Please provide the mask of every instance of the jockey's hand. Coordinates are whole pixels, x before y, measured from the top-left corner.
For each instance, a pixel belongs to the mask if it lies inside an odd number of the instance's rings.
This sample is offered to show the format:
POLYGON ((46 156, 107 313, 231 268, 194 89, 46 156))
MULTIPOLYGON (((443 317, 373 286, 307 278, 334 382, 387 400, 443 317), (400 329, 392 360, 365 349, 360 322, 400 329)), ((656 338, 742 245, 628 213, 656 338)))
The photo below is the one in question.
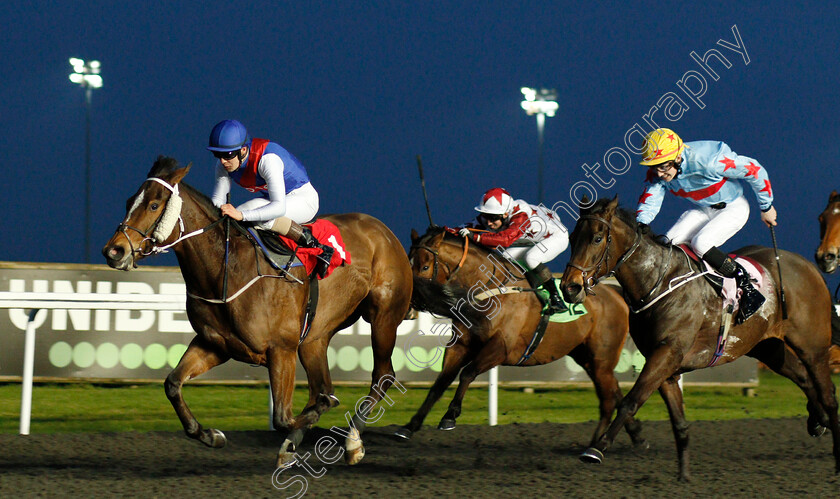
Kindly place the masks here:
POLYGON ((241 221, 243 217, 242 213, 238 210, 231 204, 223 204, 220 209, 223 216, 228 216, 234 220, 241 221))
POLYGON ((474 238, 472 232, 467 228, 462 228, 458 231, 460 236, 472 239, 474 238))
POLYGON ((640 223, 638 225, 639 231, 643 234, 649 234, 650 232, 650 228, 648 224, 640 223))
POLYGON ((776 220, 777 214, 775 209, 772 205, 769 210, 761 213, 761 220, 769 227, 776 226, 777 224, 776 220))

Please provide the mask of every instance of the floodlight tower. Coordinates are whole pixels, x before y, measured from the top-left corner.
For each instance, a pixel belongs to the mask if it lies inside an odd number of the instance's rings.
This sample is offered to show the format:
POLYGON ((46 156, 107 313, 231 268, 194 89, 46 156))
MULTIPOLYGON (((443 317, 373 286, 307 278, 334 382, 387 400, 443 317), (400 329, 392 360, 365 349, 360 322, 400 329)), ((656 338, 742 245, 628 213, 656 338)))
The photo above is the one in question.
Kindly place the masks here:
POLYGON ((558 109, 559 105, 555 100, 557 96, 555 89, 548 89, 542 88, 538 89, 526 87, 522 87, 521 92, 525 99, 521 103, 521 107, 525 110, 528 115, 536 115, 538 134, 538 201, 540 204, 544 202, 544 166, 543 153, 545 116, 553 117, 558 109))
POLYGON ((70 58, 69 62, 73 67, 73 73, 69 75, 70 81, 80 85, 85 89, 86 114, 85 123, 85 227, 84 250, 84 261, 90 264, 90 229, 91 225, 90 216, 90 194, 91 188, 90 145, 91 101, 93 89, 102 87, 103 81, 100 75, 101 63, 96 60, 86 62, 77 58, 70 58))

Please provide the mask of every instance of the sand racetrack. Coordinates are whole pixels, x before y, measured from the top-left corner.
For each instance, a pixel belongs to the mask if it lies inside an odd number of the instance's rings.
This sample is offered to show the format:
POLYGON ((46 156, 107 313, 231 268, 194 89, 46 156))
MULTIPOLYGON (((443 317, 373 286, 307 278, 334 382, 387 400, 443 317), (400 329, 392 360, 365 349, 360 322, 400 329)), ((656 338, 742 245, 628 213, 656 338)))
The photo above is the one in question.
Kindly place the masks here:
MULTIPOLYGON (((693 422, 690 429, 691 443, 692 481, 686 484, 676 481, 676 451, 668 422, 645 422, 644 433, 651 448, 640 455, 632 449, 627 434, 621 434, 601 465, 582 464, 577 457, 588 442, 594 424, 530 424, 497 426, 460 426, 449 433, 426 427, 409 442, 395 440, 391 435, 395 427, 371 427, 365 435, 367 455, 360 465, 351 468, 342 462, 326 465, 313 455, 308 461, 314 472, 324 472, 316 479, 299 466, 280 475, 278 484, 299 475, 307 477, 307 497, 695 497, 699 496, 786 497, 797 495, 836 497, 840 491, 840 482, 834 473, 830 433, 816 439, 807 435, 805 419, 741 420, 725 422, 693 422)), ((284 491, 272 485, 272 472, 281 437, 270 431, 227 432, 228 444, 224 449, 209 449, 177 432, 66 434, 21 436, 0 434, 0 494, 4 497, 94 497, 117 496, 144 497, 289 497, 299 490, 303 480, 292 481, 284 491)), ((298 454, 312 453, 316 440, 331 433, 318 427, 309 433, 298 454)))

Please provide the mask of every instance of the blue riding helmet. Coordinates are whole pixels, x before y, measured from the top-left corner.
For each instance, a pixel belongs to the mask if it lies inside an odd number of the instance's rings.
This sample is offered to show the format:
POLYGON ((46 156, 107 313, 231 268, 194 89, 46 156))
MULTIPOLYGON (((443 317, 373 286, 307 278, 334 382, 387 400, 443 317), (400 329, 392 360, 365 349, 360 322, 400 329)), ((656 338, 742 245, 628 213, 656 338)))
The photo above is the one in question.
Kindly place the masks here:
POLYGON ((240 122, 236 120, 223 120, 214 126, 210 134, 208 150, 221 152, 234 151, 240 149, 241 147, 250 145, 251 139, 244 125, 240 122))

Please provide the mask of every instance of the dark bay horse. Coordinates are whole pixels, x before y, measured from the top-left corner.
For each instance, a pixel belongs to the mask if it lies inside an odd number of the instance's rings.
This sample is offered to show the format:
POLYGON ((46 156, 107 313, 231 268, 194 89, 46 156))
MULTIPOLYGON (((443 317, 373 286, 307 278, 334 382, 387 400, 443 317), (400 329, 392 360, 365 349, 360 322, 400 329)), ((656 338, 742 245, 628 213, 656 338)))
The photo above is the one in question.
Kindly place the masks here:
MULTIPOLYGON (((827 206, 819 216, 821 242, 815 253, 815 260, 822 271, 830 274, 837 270, 840 257, 840 194, 833 190, 829 196, 827 206)), ((840 346, 832 345, 830 352, 830 363, 834 372, 840 372, 840 346)), ((832 326, 833 336, 837 343, 840 343, 840 316, 836 312, 832 318, 832 326)), ((834 292, 835 303, 838 301, 838 293, 840 286, 834 292)))
POLYGON ((370 323, 374 364, 370 394, 357 409, 346 437, 345 461, 355 465, 365 454, 360 437, 371 409, 395 380, 391 360, 397 328, 409 308, 413 276, 401 243, 382 222, 366 214, 326 215, 339 229, 353 264, 337 268, 329 277, 319 282, 319 304, 308 334, 299 345, 309 286, 303 267, 293 268, 289 273, 301 282, 269 272, 271 278, 259 278, 262 269, 271 271, 267 261, 246 236, 234 229, 229 232, 229 257, 225 265, 226 237, 219 211, 206 196, 182 181, 191 166, 180 167, 175 159, 160 156, 139 189, 127 202, 127 215, 102 251, 110 267, 129 271, 139 259, 156 252, 156 248, 173 245, 188 292, 186 311, 196 334, 175 369, 166 378, 165 391, 188 435, 212 447, 223 447, 227 441, 219 430, 202 428, 182 398, 183 383, 231 359, 267 367, 274 404, 274 428, 290 430, 277 458, 280 466, 290 465, 305 430, 313 425, 324 411, 337 405, 328 369, 327 346, 336 332, 354 323, 360 316, 370 323), (307 405, 296 418, 291 414, 297 354, 306 372, 311 396, 307 405), (226 278, 229 299, 221 301, 226 278), (180 227, 174 230, 176 218, 180 227))
MULTIPOLYGON (((527 360, 521 361, 531 342, 540 319, 541 302, 532 291, 503 294, 481 300, 476 293, 483 291, 531 287, 516 264, 478 244, 469 244, 468 240, 438 227, 432 227, 422 237, 412 230, 412 244, 409 257, 415 277, 413 304, 418 308, 453 318, 453 336, 445 350, 441 371, 420 408, 407 425, 397 430, 397 435, 406 439, 420 429, 425 418, 460 371, 460 381, 455 395, 438 427, 446 430, 454 428, 467 389, 476 376, 498 365, 536 366, 546 364, 570 354, 594 382, 599 402, 600 419, 593 435, 593 441, 605 431, 622 394, 614 374, 628 332, 628 309, 621 296, 613 286, 602 285, 584 302, 588 313, 572 322, 561 323, 549 322, 542 340, 527 360)), ((647 445, 640 436, 641 424, 629 417, 626 428, 635 445, 643 447, 647 445)))
POLYGON ((838 269, 840 253, 840 195, 836 191, 832 191, 829 197, 828 203, 825 209, 818 217, 820 226, 820 236, 821 242, 816 251, 815 260, 822 271, 826 273, 832 273, 838 269))
MULTIPOLYGON (((622 287, 631 309, 630 334, 647 360, 635 384, 620 403, 617 414, 606 433, 580 457, 583 461, 599 463, 627 418, 632 417, 657 388, 668 409, 677 446, 680 480, 689 480, 688 432, 679 380, 680 374, 709 366, 716 354, 722 318, 722 301, 703 278, 688 281, 684 276, 692 274, 692 265, 679 249, 656 241, 653 236, 640 230, 632 213, 619 209, 617 199, 600 201, 583 210, 570 239, 571 255, 560 285, 567 300, 581 302, 592 284, 607 275, 615 275, 622 287)), ((835 388, 830 377, 828 351, 831 340, 831 300, 827 287, 815 266, 797 254, 780 251, 789 319, 783 320, 777 285, 779 279, 773 248, 749 246, 735 252, 756 261, 773 289, 761 309, 743 323, 732 328, 717 365, 732 361, 744 355, 754 357, 798 385, 807 396, 809 416, 806 427, 811 435, 818 436, 828 428, 832 431, 835 472, 840 471, 840 428, 835 388)))

